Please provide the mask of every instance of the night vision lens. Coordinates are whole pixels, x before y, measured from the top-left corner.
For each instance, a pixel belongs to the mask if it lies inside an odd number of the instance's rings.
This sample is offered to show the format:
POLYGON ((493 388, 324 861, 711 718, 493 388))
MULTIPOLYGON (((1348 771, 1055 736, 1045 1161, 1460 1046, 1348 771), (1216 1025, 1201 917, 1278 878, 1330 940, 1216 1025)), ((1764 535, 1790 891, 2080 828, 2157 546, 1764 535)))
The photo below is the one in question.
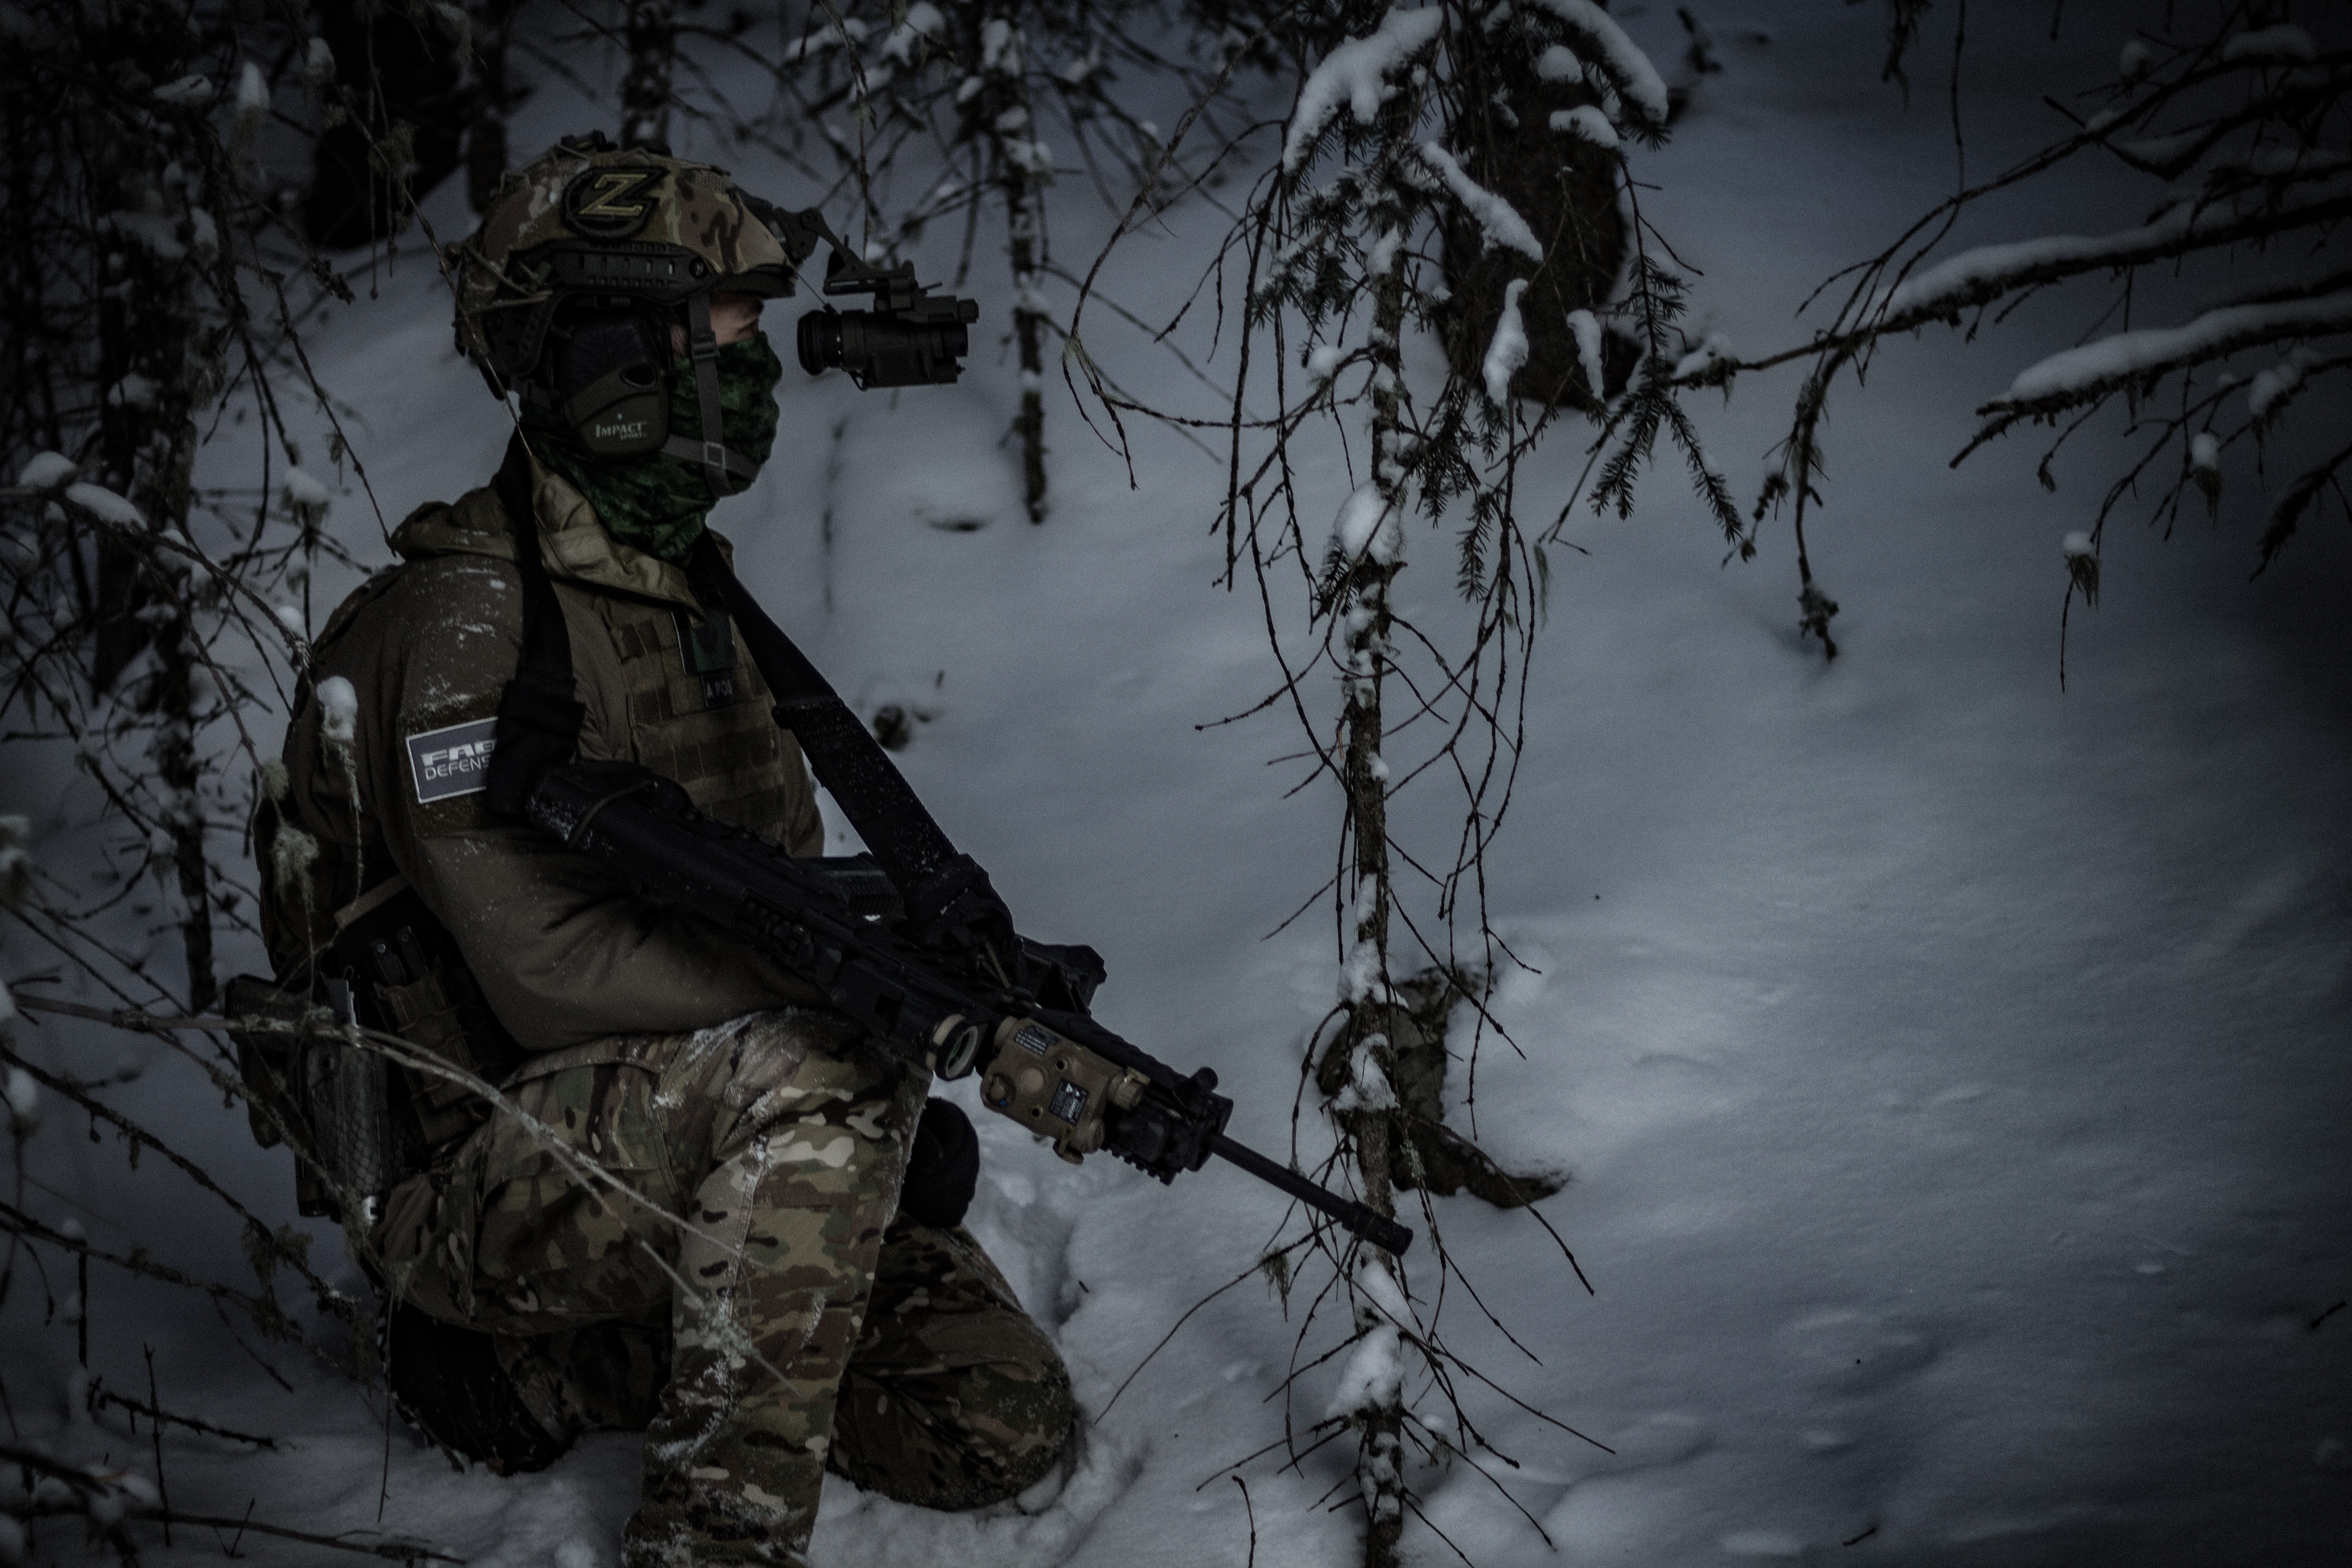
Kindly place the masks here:
POLYGON ((827 310, 814 310, 803 315, 799 321, 797 330, 797 353, 800 364, 809 375, 818 375, 827 369, 843 366, 842 333, 839 312, 827 310))
POLYGON ((864 388, 951 384, 959 378, 961 360, 970 353, 970 337, 965 322, 976 317, 977 305, 971 301, 938 301, 949 310, 927 312, 928 320, 883 311, 822 310, 803 315, 797 329, 798 357, 803 369, 813 375, 832 368, 843 368, 864 388))

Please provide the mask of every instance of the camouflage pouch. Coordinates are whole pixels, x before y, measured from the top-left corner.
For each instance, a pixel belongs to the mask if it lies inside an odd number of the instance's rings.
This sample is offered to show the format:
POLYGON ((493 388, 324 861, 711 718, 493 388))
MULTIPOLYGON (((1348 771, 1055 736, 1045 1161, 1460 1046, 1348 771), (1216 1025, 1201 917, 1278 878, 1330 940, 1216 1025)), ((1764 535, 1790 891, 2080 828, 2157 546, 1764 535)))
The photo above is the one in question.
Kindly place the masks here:
POLYGON ((255 1140, 263 1149, 278 1145, 290 1127, 299 1137, 304 1122, 295 1098, 296 1061, 302 1041, 295 1030, 304 1022, 313 1005, 306 994, 287 991, 257 976, 240 975, 230 981, 226 993, 226 1011, 230 1019, 283 1026, 283 1029, 229 1030, 229 1037, 237 1052, 240 1077, 247 1091, 249 1129, 255 1140))
MULTIPOLYGON (((247 1092, 249 1129, 262 1148, 290 1142, 296 1152, 298 1211, 309 1217, 341 1218, 345 1194, 362 1204, 385 1191, 417 1163, 417 1139, 392 1113, 388 1065, 381 1056, 332 1037, 298 1033, 301 1026, 334 1016, 349 1019, 348 989, 340 992, 345 1005, 322 1006, 307 996, 251 975, 233 979, 226 994, 229 1017, 268 1026, 230 1031, 247 1092)), ((330 980, 324 987, 333 994, 342 983, 330 980)))
MULTIPOLYGON (((331 970, 352 983, 358 1016, 473 1078, 497 1083, 521 1057, 491 1013, 454 941, 404 879, 395 877, 336 914, 339 933, 331 952, 331 970)), ((427 1071, 400 1070, 394 1077, 403 1112, 409 1118, 428 1160, 459 1142, 488 1118, 489 1103, 467 1083, 427 1071)))
POLYGON ((380 1053, 328 1035, 302 1035, 298 1026, 330 1017, 386 1032, 476 1078, 496 1082, 519 1056, 490 1013, 453 942, 404 879, 393 877, 335 913, 335 937, 311 965, 316 996, 251 976, 238 976, 227 989, 228 1015, 261 1026, 231 1031, 247 1095, 249 1129, 262 1148, 290 1141, 297 1153, 298 1206, 302 1215, 373 1224, 375 1204, 396 1184, 460 1142, 487 1118, 489 1105, 468 1083, 394 1065, 380 1053))

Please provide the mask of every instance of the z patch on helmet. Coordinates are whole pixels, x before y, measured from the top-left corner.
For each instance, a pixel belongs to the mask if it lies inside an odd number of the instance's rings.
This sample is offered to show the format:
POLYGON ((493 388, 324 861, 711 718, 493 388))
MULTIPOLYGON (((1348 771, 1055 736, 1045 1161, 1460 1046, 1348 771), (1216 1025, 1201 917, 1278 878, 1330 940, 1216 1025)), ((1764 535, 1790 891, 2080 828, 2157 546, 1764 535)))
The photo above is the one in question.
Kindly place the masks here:
POLYGON ((664 176, 660 169, 592 166, 583 170, 565 186, 562 201, 565 217, 572 228, 593 238, 624 239, 638 234, 646 226, 656 207, 654 197, 642 194, 664 176))

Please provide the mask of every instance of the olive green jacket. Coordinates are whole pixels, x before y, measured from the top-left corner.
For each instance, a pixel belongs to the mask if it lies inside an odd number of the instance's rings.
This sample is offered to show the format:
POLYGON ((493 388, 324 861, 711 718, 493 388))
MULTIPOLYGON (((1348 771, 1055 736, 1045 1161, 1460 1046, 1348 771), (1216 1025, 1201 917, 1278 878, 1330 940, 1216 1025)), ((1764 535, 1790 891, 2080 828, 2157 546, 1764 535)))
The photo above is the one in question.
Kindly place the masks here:
MULTIPOLYGON (((494 492, 485 488, 412 513, 392 537, 402 563, 380 573, 342 604, 322 632, 258 826, 266 933, 281 978, 296 975, 335 932, 335 916, 392 869, 406 879, 454 936, 492 1009, 520 1046, 544 1052, 613 1035, 691 1030, 764 1007, 824 1001, 816 988, 709 921, 635 892, 603 867, 521 824, 492 820, 484 805, 490 722, 520 658, 522 598, 508 518, 494 492)), ((797 856, 820 853, 824 836, 812 784, 796 742, 773 724, 768 693, 738 632, 732 670, 697 674, 724 661, 681 652, 680 626, 704 624, 683 570, 613 541, 581 494, 560 476, 533 465, 539 544, 570 635, 577 697, 587 709, 578 750, 583 759, 637 761, 680 782, 701 810, 781 840, 797 856)))

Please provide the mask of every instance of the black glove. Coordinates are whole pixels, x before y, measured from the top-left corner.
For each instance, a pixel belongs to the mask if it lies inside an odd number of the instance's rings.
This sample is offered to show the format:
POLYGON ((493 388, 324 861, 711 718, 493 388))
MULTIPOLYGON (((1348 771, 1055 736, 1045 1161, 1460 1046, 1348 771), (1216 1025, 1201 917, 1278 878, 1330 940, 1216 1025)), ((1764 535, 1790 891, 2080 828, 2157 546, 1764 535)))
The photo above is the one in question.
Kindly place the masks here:
POLYGON ((933 1098, 927 1102, 918 1124, 899 1197, 899 1214, 932 1228, 950 1229, 960 1224, 975 1192, 980 1165, 980 1148, 975 1131, 965 1113, 951 1102, 933 1098))

